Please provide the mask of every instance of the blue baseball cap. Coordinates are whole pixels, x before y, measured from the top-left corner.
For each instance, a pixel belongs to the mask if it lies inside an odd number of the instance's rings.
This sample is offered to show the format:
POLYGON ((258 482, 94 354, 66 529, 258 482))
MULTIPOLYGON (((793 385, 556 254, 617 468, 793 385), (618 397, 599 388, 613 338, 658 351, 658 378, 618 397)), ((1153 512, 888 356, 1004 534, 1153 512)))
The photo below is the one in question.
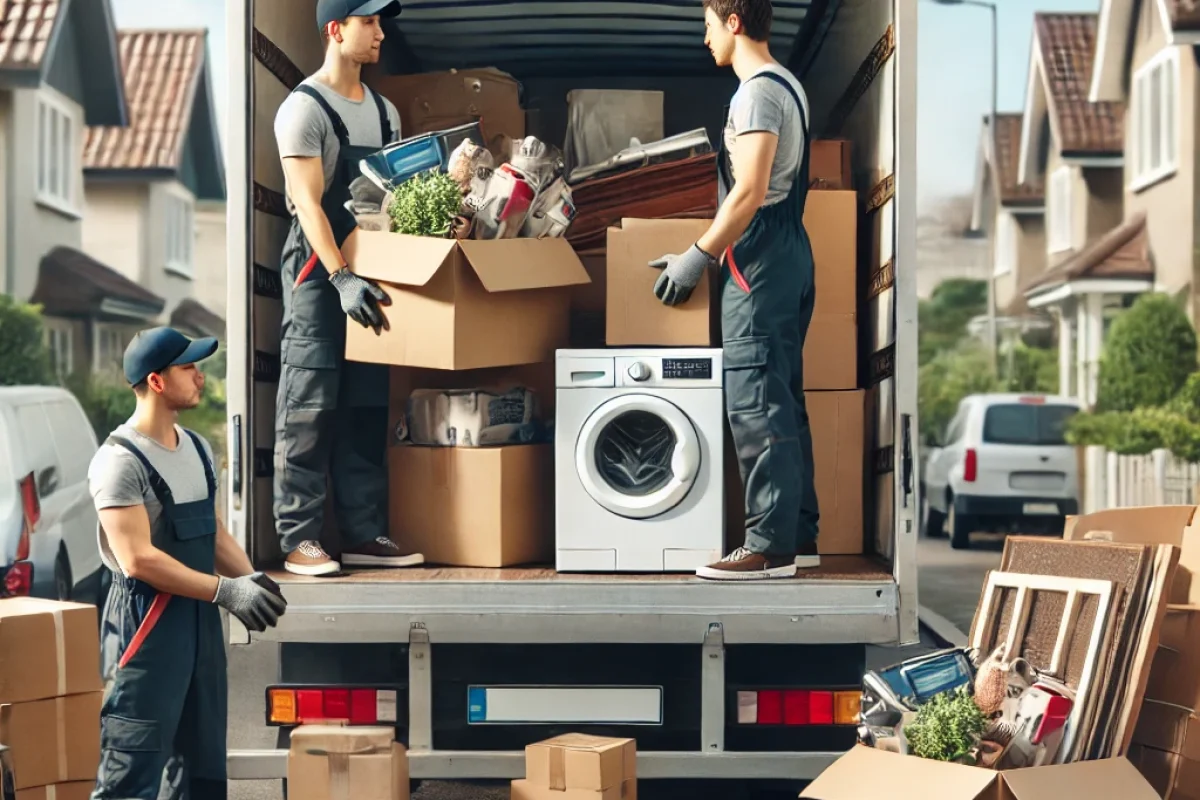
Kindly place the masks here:
POLYGON ((163 371, 169 367, 196 363, 213 355, 219 347, 216 337, 206 337, 193 340, 171 327, 157 327, 137 332, 124 352, 123 366, 125 377, 131 386, 135 386, 145 380, 150 374, 163 371))
POLYGON ((316 12, 318 27, 323 30, 330 22, 343 20, 353 16, 371 16, 378 15, 385 18, 398 16, 402 10, 401 0, 318 0, 316 12))

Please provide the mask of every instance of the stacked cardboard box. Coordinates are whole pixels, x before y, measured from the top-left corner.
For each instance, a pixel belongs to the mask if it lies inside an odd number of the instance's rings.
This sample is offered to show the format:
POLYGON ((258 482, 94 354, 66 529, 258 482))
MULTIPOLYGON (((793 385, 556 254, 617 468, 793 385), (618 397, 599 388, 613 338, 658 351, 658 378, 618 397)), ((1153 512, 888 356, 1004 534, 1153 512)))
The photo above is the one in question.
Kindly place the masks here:
POLYGON ((86 797, 95 781, 100 755, 99 719, 103 696, 99 660, 98 621, 96 606, 25 598, 0 599, 0 744, 7 745, 19 800, 86 797))
POLYGON ((291 734, 288 761, 288 795, 291 800, 408 800, 410 793, 407 753, 403 745, 395 740, 395 730, 390 727, 354 727, 331 724, 315 724, 298 726, 291 734))
POLYGON ((636 762, 636 744, 634 740, 575 734, 568 734, 526 746, 526 778, 512 782, 510 800, 637 800, 636 762))

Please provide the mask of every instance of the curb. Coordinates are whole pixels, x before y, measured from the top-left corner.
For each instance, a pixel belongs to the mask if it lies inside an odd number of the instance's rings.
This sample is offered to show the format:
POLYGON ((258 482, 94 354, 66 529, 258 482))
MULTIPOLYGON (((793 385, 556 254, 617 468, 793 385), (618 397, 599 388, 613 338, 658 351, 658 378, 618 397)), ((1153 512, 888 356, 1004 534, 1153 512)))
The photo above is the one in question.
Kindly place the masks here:
POLYGON ((933 636, 939 642, 939 646, 946 648, 957 647, 967 647, 968 637, 945 617, 922 604, 918 611, 919 621, 933 636))

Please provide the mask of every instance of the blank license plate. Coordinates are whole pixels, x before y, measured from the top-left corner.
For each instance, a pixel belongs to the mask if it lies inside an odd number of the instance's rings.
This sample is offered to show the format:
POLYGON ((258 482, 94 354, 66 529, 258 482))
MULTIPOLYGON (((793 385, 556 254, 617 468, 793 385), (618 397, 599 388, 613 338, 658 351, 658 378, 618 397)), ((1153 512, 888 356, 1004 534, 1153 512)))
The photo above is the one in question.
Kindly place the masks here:
POLYGON ((590 724, 663 725, 663 689, 658 687, 483 686, 473 685, 468 687, 468 724, 590 724))
POLYGON ((1026 503, 1023 507, 1023 513, 1027 515, 1056 515, 1060 512, 1056 503, 1026 503))

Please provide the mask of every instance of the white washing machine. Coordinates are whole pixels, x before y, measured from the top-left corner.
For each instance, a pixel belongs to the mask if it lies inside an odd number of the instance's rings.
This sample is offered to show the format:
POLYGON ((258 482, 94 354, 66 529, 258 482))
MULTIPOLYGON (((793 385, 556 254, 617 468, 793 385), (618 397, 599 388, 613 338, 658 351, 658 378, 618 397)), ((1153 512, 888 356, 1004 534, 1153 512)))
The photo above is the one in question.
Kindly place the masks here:
POLYGON ((556 492, 556 569, 561 572, 691 572, 723 557, 724 534, 722 353, 721 349, 653 349, 561 350, 556 353, 556 411, 555 434, 556 492))

